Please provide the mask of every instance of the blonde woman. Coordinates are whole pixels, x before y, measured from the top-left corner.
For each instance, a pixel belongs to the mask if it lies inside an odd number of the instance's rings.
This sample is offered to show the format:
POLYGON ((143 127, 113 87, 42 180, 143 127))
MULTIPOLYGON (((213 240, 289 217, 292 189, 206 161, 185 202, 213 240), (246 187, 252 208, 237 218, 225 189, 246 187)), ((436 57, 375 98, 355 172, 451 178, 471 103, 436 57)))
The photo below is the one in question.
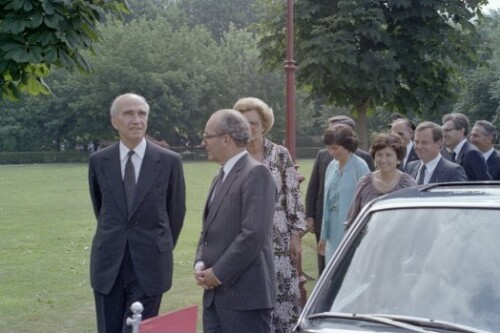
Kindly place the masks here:
POLYGON ((275 144, 264 137, 272 128, 274 121, 274 114, 267 104, 258 98, 248 97, 237 101, 233 108, 242 113, 251 126, 251 133, 247 149, 252 157, 266 165, 272 174, 278 190, 278 198, 275 209, 273 231, 274 253, 277 287, 278 287, 277 302, 272 315, 272 332, 290 332, 297 321, 300 310, 299 278, 295 263, 295 259, 301 256, 301 240, 300 236, 306 229, 303 205, 302 207, 296 169, 289 153, 285 147, 275 144))

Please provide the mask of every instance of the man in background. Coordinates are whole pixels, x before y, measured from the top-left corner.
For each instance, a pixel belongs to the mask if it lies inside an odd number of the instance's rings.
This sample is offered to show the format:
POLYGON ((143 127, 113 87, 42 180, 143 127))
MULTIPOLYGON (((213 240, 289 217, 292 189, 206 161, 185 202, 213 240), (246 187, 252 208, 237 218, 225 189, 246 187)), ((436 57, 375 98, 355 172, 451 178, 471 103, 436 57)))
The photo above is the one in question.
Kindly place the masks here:
POLYGON ((420 159, 415 161, 411 161, 407 166, 406 172, 412 176, 416 180, 418 185, 433 183, 467 181, 467 177, 464 170, 461 166, 446 159, 440 155, 443 137, 442 129, 439 125, 432 122, 427 121, 421 123, 416 127, 414 143, 416 152, 420 159))
POLYGON ((398 118, 391 123, 391 134, 399 136, 402 140, 404 145, 406 148, 406 152, 404 157, 398 167, 400 171, 404 171, 409 162, 414 161, 419 159, 416 152, 415 152, 413 140, 415 126, 409 119, 405 118, 398 118))
POLYGON ((144 307, 141 318, 146 319, 157 315, 159 310, 163 293, 170 289, 172 283, 173 263, 173 251, 182 227, 185 213, 185 186, 180 156, 145 139, 150 108, 144 97, 129 93, 117 97, 112 103, 110 111, 112 125, 118 131, 120 142, 91 154, 89 162, 89 182, 90 194, 97 222, 96 232, 92 244, 90 264, 90 277, 95 299, 98 333, 131 332, 131 327, 126 324, 126 319, 132 315, 130 307, 133 302, 140 301, 144 307))
POLYGON ((470 139, 471 143, 475 145, 483 155, 484 159, 486 160, 489 172, 493 180, 500 180, 500 153, 494 149, 494 145, 497 137, 496 130, 495 126, 491 123, 487 121, 483 120, 478 120, 474 125, 470 135, 470 139))
POLYGON ((482 153, 473 145, 467 141, 470 127, 469 120, 464 114, 458 113, 450 113, 443 116, 442 121, 444 144, 450 151, 451 161, 460 165, 464 168, 468 179, 472 181, 477 180, 491 180, 491 176, 488 171, 488 167, 482 153))

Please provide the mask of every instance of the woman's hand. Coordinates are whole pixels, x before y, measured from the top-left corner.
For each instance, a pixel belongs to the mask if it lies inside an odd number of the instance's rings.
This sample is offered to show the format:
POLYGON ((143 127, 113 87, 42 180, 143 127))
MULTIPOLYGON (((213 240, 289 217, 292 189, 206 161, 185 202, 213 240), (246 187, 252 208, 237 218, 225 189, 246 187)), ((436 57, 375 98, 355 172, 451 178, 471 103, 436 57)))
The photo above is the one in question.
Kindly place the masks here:
POLYGON ((301 243, 301 238, 299 234, 295 233, 292 232, 290 240, 290 254, 293 261, 294 259, 295 265, 301 257, 302 250, 301 243))
POLYGON ((317 249, 319 255, 325 256, 326 240, 322 239, 321 239, 318 244, 317 249))

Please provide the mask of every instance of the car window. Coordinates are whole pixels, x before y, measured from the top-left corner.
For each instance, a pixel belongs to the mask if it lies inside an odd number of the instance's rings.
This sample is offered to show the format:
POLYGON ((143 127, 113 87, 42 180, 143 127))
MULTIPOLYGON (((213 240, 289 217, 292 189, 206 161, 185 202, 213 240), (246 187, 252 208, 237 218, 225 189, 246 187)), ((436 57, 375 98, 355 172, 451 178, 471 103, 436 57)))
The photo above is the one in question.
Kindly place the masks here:
POLYGON ((351 313, 404 315, 442 320, 500 333, 500 214, 499 210, 475 209, 448 209, 426 208, 389 210, 373 213, 362 231, 357 237, 347 256, 343 259, 337 272, 325 286, 325 291, 316 310, 351 313))

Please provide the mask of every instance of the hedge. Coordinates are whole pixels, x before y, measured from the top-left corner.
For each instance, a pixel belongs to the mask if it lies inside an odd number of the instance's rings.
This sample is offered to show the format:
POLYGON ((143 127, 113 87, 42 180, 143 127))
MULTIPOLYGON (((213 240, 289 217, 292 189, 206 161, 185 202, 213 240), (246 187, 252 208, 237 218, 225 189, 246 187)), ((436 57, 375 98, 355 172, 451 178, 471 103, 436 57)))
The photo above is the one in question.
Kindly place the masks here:
MULTIPOLYGON (((43 152, 0 152, 0 165, 5 164, 31 164, 54 163, 87 163, 90 152, 80 152, 76 151, 72 152, 45 151, 43 152)), ((189 160, 206 160, 206 152, 202 149, 198 149, 191 151, 181 148, 177 149, 172 147, 172 151, 177 151, 186 161, 189 160)), ((321 148, 315 147, 298 147, 296 151, 297 155, 297 158, 315 158, 317 151, 321 148)))

